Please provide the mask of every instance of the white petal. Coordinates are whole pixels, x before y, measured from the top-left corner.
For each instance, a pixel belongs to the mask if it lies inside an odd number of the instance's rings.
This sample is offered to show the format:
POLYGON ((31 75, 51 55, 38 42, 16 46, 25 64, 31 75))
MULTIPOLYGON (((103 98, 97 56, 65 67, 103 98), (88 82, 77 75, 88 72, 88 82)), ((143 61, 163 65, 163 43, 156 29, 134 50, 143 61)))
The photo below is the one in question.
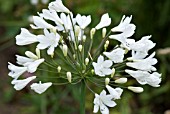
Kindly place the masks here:
POLYGON ((17 62, 19 65, 23 65, 28 62, 33 62, 34 60, 27 57, 16 55, 17 62))
POLYGON ((47 90, 52 84, 51 82, 46 82, 48 83, 34 83, 30 86, 31 88, 32 89, 37 93, 41 94, 47 90))
POLYGON ((11 70, 8 74, 10 76, 15 79, 18 79, 19 76, 23 74, 23 73, 27 71, 27 67, 20 67, 16 66, 9 62, 8 61, 9 66, 8 64, 8 69, 11 70))
POLYGON ((97 113, 99 109, 99 105, 94 105, 93 113, 97 113))
POLYGON ((47 28, 50 29, 55 27, 53 26, 52 25, 47 23, 44 19, 38 16, 33 16, 33 18, 34 24, 37 26, 31 25, 30 26, 34 29, 42 29, 47 28))
POLYGON ((103 114, 109 114, 109 109, 103 104, 101 104, 100 107, 100 112, 103 114))

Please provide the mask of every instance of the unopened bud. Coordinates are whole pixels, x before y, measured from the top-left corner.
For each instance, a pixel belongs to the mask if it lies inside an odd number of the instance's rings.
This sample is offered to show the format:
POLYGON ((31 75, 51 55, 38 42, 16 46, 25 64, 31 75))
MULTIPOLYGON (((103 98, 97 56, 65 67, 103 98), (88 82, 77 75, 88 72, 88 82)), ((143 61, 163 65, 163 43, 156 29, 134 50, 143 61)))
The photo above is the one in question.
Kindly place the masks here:
POLYGON ((64 56, 67 56, 68 49, 67 45, 64 44, 62 49, 63 51, 64 56))
POLYGON ((102 37, 104 38, 106 35, 106 28, 103 28, 102 31, 102 37))
POLYGON ((71 83, 71 79, 72 77, 71 72, 67 72, 67 78, 70 83, 71 83))
POLYGON ((89 61, 89 58, 86 58, 85 61, 85 65, 88 65, 89 61))
POLYGON ((81 46, 83 45, 79 45, 78 48, 81 53, 83 47, 81 46))
POLYGON ((86 40, 86 35, 83 35, 83 42, 87 41, 86 40))
POLYGON ((108 85, 110 81, 110 79, 109 78, 105 78, 105 85, 108 85))
POLYGON ((94 69, 93 70, 92 68, 91 73, 94 74, 94 69))
POLYGON ((128 89, 136 93, 140 93, 144 91, 145 90, 141 87, 138 87, 128 86, 128 89))
POLYGON ((107 40, 105 44, 108 45, 109 45, 109 40, 107 40))
POLYGON ((125 52, 126 55, 129 51, 126 47, 125 52))
POLYGON ((76 25, 74 28, 75 28, 75 36, 77 37, 79 35, 80 31, 81 30, 79 26, 76 25))
POLYGON ((74 54, 73 53, 73 58, 76 59, 76 55, 74 54))
POLYGON ((54 57, 54 53, 52 53, 51 56, 52 59, 54 57))
POLYGON ((36 54, 39 59, 40 59, 40 51, 37 47, 36 49, 36 54))
POLYGON ((95 28, 94 28, 92 28, 90 32, 90 36, 92 40, 94 35, 95 34, 96 30, 95 28))
POLYGON ((115 79, 115 83, 123 84, 127 82, 127 78, 120 78, 116 80, 115 79))
POLYGON ((59 74, 61 70, 61 67, 59 66, 57 68, 59 74))
POLYGON ((38 56, 37 56, 31 52, 30 51, 26 51, 25 54, 27 56, 30 58, 34 59, 38 59, 38 56))
POLYGON ((112 68, 112 72, 111 76, 112 78, 115 74, 115 68, 112 68))

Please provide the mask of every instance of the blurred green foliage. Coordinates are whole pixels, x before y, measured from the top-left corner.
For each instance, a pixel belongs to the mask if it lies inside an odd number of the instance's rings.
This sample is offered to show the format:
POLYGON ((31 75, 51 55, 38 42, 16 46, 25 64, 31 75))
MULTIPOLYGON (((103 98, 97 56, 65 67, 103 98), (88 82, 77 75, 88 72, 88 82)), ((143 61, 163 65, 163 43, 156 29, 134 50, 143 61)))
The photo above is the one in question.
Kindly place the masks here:
MULTIPOLYGON (((45 93, 41 95, 38 95, 34 93, 28 88, 18 92, 15 91, 10 84, 10 79, 7 75, 7 70, 5 70, 7 65, 7 61, 14 61, 14 54, 23 52, 28 49, 32 50, 32 47, 26 45, 25 48, 19 48, 15 46, 15 36, 20 33, 20 28, 25 27, 29 28, 29 16, 34 15, 43 8, 47 8, 47 5, 39 4, 36 6, 31 5, 29 0, 0 0, 0 50, 2 57, 8 56, 9 50, 15 49, 11 56, 6 58, 5 61, 0 61, 1 63, 0 69, 1 75, 0 79, 5 80, 4 82, 0 83, 0 90, 1 88, 0 97, 0 105, 3 110, 0 110, 0 114, 67 114, 78 114, 79 110, 79 96, 78 98, 79 91, 78 86, 72 85, 60 86, 56 86, 52 87, 45 93)), ((68 7, 74 12, 74 14, 78 13, 88 15, 88 14, 92 15, 92 23, 94 23, 89 26, 94 27, 98 23, 102 14, 108 12, 112 19, 113 24, 112 27, 118 24, 120 20, 123 15, 133 15, 133 22, 137 27, 136 34, 132 37, 138 39, 145 35, 152 35, 153 41, 157 43, 156 49, 170 47, 170 0, 63 0, 68 7)), ((145 92, 139 94, 135 94, 128 91, 124 92, 121 100, 118 100, 118 104, 117 107, 113 108, 111 114, 132 114, 163 114, 165 111, 170 109, 170 102, 169 98, 170 94, 170 54, 159 54, 158 52, 157 57, 159 60, 159 64, 157 65, 158 71, 162 73, 162 83, 160 88, 153 88, 148 86, 144 86, 145 92)), ((93 106, 93 99, 94 95, 87 90, 86 104, 87 114, 91 114, 93 106)), ((96 36, 96 45, 100 41, 100 37, 101 33, 99 31, 96 36)), ((46 72, 45 74, 40 72, 38 75, 48 76, 52 74, 46 72)))

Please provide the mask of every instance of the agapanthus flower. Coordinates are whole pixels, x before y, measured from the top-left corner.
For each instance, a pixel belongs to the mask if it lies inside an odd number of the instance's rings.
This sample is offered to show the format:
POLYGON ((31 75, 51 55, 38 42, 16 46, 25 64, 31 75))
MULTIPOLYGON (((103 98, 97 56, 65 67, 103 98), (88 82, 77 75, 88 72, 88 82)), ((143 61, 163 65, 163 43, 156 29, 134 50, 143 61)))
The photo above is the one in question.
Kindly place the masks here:
POLYGON ((94 108, 93 112, 96 113, 100 110, 101 114, 109 114, 109 107, 113 107, 117 105, 115 101, 121 98, 124 89, 126 89, 139 94, 145 90, 139 86, 133 86, 134 82, 128 82, 133 78, 141 85, 147 84, 154 87, 159 87, 161 82, 161 76, 154 65, 158 62, 155 56, 155 51, 150 55, 150 51, 155 45, 155 43, 151 41, 151 36, 145 36, 137 41, 131 37, 135 32, 136 26, 132 22, 132 16, 123 16, 119 24, 108 31, 108 26, 112 23, 108 13, 102 15, 99 23, 95 27, 89 28, 89 24, 91 23, 92 15, 73 14, 67 7, 63 5, 62 0, 57 0, 50 3, 47 9, 43 9, 37 16, 33 16, 33 24, 31 24, 32 29, 39 29, 36 35, 25 28, 21 28, 21 33, 16 36, 16 44, 21 46, 34 44, 31 48, 36 48, 34 53, 30 51, 26 51, 25 56, 17 55, 16 56, 18 66, 9 62, 8 68, 10 71, 8 75, 13 78, 11 84, 13 84, 16 90, 21 90, 29 83, 34 80, 33 84, 31 84, 30 88, 37 93, 40 94, 44 93, 47 89, 53 85, 73 84, 77 84, 81 91, 79 95, 81 99, 80 102, 81 112, 85 113, 84 109, 85 99, 84 100, 86 86, 95 96, 93 103, 94 103, 94 108), (40 75, 43 80, 44 76, 47 81, 42 83, 40 78, 33 80, 41 74, 35 76, 31 76, 27 78, 21 77, 26 72, 35 74, 41 70, 42 73, 45 72, 50 72, 50 75, 40 75), (116 40, 120 42, 120 45, 113 46, 110 42, 110 40, 116 40), (100 94, 90 87, 92 85, 102 89, 100 94), (101 37, 95 35, 102 29, 101 37), (42 49, 43 55, 39 54, 42 49), (47 53, 44 53, 45 49, 47 49, 47 53), (102 42, 96 42, 96 40, 100 41, 102 42), (35 82, 37 79, 39 83, 35 82), (128 78, 130 74, 131 78, 128 78))
POLYGON ((19 80, 14 79, 11 83, 12 84, 13 84, 15 89, 17 90, 21 90, 22 89, 29 83, 36 78, 36 76, 32 76, 25 79, 19 80))
POLYGON ((55 48, 58 46, 58 43, 60 39, 60 35, 58 33, 54 34, 56 33, 51 33, 46 29, 44 29, 44 35, 38 35, 37 39, 39 43, 37 46, 38 49, 43 49, 48 48, 47 52, 49 56, 50 55, 53 55, 54 53, 55 48))
POLYGON ((96 74, 100 76, 110 75, 112 72, 111 68, 110 68, 112 65, 113 64, 111 60, 104 60, 104 57, 100 55, 98 59, 97 58, 97 63, 93 62, 93 66, 95 71, 95 75, 96 74))
POLYGON ((103 14, 100 21, 96 27, 94 28, 99 29, 109 26, 111 23, 111 19, 108 14, 108 13, 104 14, 103 14))
POLYGON ((41 81, 38 83, 34 83, 30 86, 32 90, 33 90, 37 93, 41 94, 47 90, 52 84, 51 82, 41 83, 41 81))

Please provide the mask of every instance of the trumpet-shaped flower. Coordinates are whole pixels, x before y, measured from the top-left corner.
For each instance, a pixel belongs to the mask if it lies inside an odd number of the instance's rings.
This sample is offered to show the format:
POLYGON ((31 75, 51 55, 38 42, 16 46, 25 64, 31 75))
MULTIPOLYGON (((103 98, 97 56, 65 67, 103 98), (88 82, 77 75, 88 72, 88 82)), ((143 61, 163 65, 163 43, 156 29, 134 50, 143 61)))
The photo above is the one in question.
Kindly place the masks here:
POLYGON ((103 76, 112 74, 113 71, 109 68, 113 65, 111 64, 113 64, 111 60, 105 60, 104 62, 104 57, 100 55, 98 58, 97 63, 93 62, 93 66, 94 68, 95 74, 103 77, 103 76))
POLYGON ((17 90, 21 90, 22 89, 29 83, 36 78, 36 76, 32 76, 25 79, 19 80, 14 79, 11 83, 12 84, 13 84, 15 89, 17 90))
POLYGON ((136 60, 135 60, 132 62, 127 62, 126 65, 133 68, 146 71, 156 71, 156 68, 152 65, 155 65, 157 63, 157 59, 152 57, 156 56, 155 55, 155 52, 153 53, 148 57, 144 59, 136 60))
POLYGON ((76 18, 76 22, 77 22, 81 29, 85 29, 91 22, 91 16, 90 15, 88 16, 82 16, 79 14, 77 14, 76 18))
POLYGON ((124 50, 121 48, 117 48, 112 51, 110 52, 104 52, 102 53, 115 63, 119 63, 123 62, 124 54, 125 54, 125 50, 124 50))
POLYGON ((26 52, 31 54, 27 55, 29 54, 26 55, 27 57, 16 55, 17 61, 17 63, 20 65, 24 65, 22 66, 27 67, 27 71, 31 73, 35 72, 36 71, 38 66, 42 63, 43 63, 45 59, 43 57, 42 59, 38 58, 38 55, 36 59, 35 57, 36 55, 31 52, 28 51, 26 52), (33 55, 35 56, 30 56, 33 55))
POLYGON ((148 40, 152 37, 150 36, 145 36, 141 38, 142 39, 138 41, 130 44, 129 47, 130 49, 135 51, 142 52, 146 52, 146 53, 155 46, 155 42, 154 44, 151 40, 148 40))
POLYGON ((58 43, 60 39, 60 35, 58 33, 54 34, 55 33, 51 33, 46 29, 44 29, 44 35, 39 35, 37 39, 39 43, 37 46, 38 49, 44 49, 48 48, 47 52, 49 56, 50 55, 53 55, 54 54, 54 50, 58 45, 58 43))
POLYGON ((54 22, 58 25, 63 25, 63 24, 62 20, 61 20, 56 12, 57 11, 51 10, 52 11, 45 9, 44 10, 43 8, 42 13, 39 14, 41 18, 42 16, 45 20, 46 19, 50 20, 54 22))
POLYGON ((70 13, 69 9, 64 6, 62 2, 62 0, 57 0, 55 1, 50 3, 48 7, 50 10, 54 10, 58 12, 61 12, 70 13))
POLYGON ((47 90, 52 84, 51 82, 43 83, 41 83, 41 81, 38 83, 34 83, 30 86, 32 90, 34 90, 36 93, 41 94, 47 90))
POLYGON ((97 113, 100 108, 100 112, 103 114, 109 114, 109 110, 108 107, 112 107, 116 106, 116 103, 112 100, 113 98, 113 96, 109 94, 107 95, 106 96, 106 91, 104 90, 99 94, 101 95, 95 94, 95 98, 93 104, 94 102, 94 108, 93 112, 96 113, 97 113))
POLYGON ((129 17, 125 17, 125 14, 122 18, 122 19, 119 25, 111 29, 112 32, 121 32, 118 34, 108 36, 110 37, 108 38, 117 40, 123 44, 127 43, 126 42, 126 40, 129 36, 130 37, 134 34, 136 27, 134 24, 130 23, 132 18, 132 16, 129 17))
POLYGON ((18 79, 19 76, 23 74, 23 73, 27 71, 27 67, 22 67, 16 66, 9 62, 8 61, 9 66, 8 64, 8 68, 10 71, 8 74, 9 76, 15 79, 18 79))
POLYGON ((57 28, 52 25, 48 23, 41 17, 37 16, 33 16, 33 21, 35 25, 31 24, 30 26, 34 29, 46 29, 44 28, 49 29, 55 29, 57 28))
POLYGON ((111 19, 108 14, 108 13, 104 14, 103 14, 99 23, 95 28, 98 30, 99 29, 109 26, 111 23, 111 19))
POLYGON ((160 79, 161 75, 162 74, 160 74, 156 72, 155 72, 151 74, 150 73, 146 71, 142 71, 138 70, 137 71, 129 70, 125 70, 126 74, 127 73, 136 79, 139 83, 143 85, 147 84, 152 86, 155 87, 159 87, 160 86, 159 84, 161 81, 161 77, 160 79))
POLYGON ((73 17, 73 14, 71 13, 68 15, 64 14, 66 13, 61 13, 60 15, 60 19, 61 19, 64 25, 57 25, 57 30, 60 31, 69 32, 67 31, 73 30, 73 27, 75 25, 76 21, 73 17), (70 15, 70 16, 69 17, 69 15, 70 15), (71 17, 71 18, 70 19, 70 17, 71 17), (73 26, 72 25, 73 23, 73 26))
POLYGON ((120 97, 123 91, 121 88, 115 88, 115 89, 108 85, 106 85, 107 90, 109 91, 110 95, 112 95, 112 96, 114 100, 119 99, 120 99, 120 97))
POLYGON ((20 34, 16 36, 16 44, 18 45, 22 45, 20 46, 25 45, 31 44, 37 42, 37 36, 33 34, 30 33, 27 29, 23 28, 21 28, 21 33, 20 34))

